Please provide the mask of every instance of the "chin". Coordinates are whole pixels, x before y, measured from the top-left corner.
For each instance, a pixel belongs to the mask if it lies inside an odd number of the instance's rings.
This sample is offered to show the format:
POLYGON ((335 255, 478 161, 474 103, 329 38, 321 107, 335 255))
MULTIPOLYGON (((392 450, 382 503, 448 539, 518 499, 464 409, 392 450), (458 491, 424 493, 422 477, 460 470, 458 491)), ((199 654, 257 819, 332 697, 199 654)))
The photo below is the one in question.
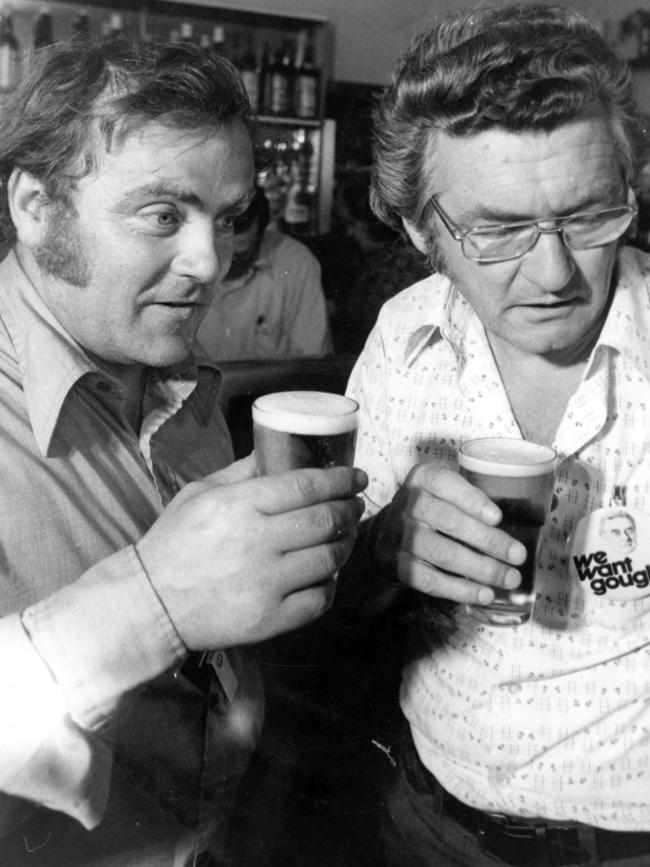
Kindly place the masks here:
POLYGON ((149 367, 159 368, 170 367, 182 363, 191 356, 193 348, 193 342, 189 343, 183 342, 175 346, 152 347, 138 359, 139 363, 149 367))

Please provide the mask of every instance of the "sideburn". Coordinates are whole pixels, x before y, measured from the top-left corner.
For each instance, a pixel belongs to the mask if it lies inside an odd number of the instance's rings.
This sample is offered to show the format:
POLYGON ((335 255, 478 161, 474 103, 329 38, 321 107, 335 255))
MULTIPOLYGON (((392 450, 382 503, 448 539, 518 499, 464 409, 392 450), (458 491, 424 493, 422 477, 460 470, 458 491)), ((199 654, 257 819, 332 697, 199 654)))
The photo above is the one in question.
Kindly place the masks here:
POLYGON ((56 200, 45 206, 47 226, 43 240, 33 252, 36 263, 44 274, 63 281, 78 288, 85 288, 89 284, 91 276, 91 265, 86 256, 79 230, 78 215, 73 205, 68 201, 56 200))

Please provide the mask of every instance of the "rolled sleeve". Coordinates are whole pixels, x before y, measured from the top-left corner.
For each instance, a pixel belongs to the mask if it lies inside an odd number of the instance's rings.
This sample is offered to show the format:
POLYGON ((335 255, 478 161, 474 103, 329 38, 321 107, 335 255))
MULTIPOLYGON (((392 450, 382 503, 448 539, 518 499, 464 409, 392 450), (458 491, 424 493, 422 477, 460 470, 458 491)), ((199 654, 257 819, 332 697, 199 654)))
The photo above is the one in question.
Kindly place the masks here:
POLYGON ((93 828, 101 819, 108 795, 112 764, 111 751, 107 744, 92 739, 73 723, 67 711, 62 691, 34 647, 17 614, 0 619, 0 729, 3 735, 0 745, 0 790, 68 814, 79 821, 86 828, 93 828))
POLYGON ((24 611, 23 622, 36 648, 64 694, 66 704, 75 722, 88 731, 98 730, 109 721, 121 697, 130 690, 148 681, 175 664, 186 654, 186 649, 148 579, 133 548, 129 546, 96 565, 77 581, 24 611))

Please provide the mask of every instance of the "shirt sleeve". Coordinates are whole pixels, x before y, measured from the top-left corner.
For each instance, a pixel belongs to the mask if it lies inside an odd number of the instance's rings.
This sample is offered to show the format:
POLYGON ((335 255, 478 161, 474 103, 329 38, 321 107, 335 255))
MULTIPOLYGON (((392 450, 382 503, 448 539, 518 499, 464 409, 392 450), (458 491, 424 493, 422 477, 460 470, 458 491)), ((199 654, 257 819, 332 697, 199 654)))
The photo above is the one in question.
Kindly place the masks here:
POLYGON ((116 710, 126 699, 129 691, 174 665, 185 655, 185 648, 143 570, 132 546, 97 564, 75 582, 25 610, 22 617, 13 614, 0 620, 0 748, 0 790, 66 813, 90 829, 100 822, 108 795, 112 763, 111 749, 105 733, 116 710))
POLYGON ((287 309, 286 327, 290 338, 291 355, 298 356, 304 355, 319 356, 330 354, 333 350, 332 340, 325 298, 322 287, 320 263, 306 246, 297 242, 287 245, 285 239, 285 253, 277 263, 286 287, 287 309))

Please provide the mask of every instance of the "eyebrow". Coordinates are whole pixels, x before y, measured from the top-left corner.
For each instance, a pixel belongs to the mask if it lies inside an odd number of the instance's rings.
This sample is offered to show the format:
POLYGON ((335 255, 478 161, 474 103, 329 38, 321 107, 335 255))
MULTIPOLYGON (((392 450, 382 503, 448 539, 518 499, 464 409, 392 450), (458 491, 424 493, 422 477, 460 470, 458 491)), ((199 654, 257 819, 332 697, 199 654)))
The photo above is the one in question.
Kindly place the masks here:
MULTIPOLYGON (((498 206, 492 207, 477 205, 473 208, 471 206, 454 219, 459 225, 467 227, 474 225, 481 220, 492 222, 496 224, 534 221, 529 213, 519 213, 515 211, 500 211, 498 206)), ((601 208, 616 207, 615 203, 604 205, 607 198, 616 199, 617 188, 613 185, 604 188, 590 190, 571 210, 557 215, 557 219, 574 214, 586 212, 597 206, 601 208)), ((552 219, 552 215, 547 215, 552 219)))
MULTIPOLYGON (((125 195, 127 202, 142 198, 172 197, 183 203, 203 208, 204 202, 195 191, 163 182, 147 184, 134 188, 125 195)), ((224 204, 220 211, 226 211, 248 206, 254 195, 254 191, 251 187, 245 193, 233 200, 224 204)))

